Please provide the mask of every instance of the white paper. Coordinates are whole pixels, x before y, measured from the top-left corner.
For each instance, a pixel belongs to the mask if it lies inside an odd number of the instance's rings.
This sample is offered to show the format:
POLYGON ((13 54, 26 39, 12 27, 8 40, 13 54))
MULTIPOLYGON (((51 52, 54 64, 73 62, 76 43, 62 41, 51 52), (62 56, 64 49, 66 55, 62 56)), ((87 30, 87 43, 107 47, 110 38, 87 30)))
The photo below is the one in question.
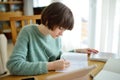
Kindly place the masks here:
POLYGON ((67 52, 69 53, 64 53, 61 55, 61 59, 64 59, 70 62, 70 67, 69 67, 64 70, 59 70, 56 72, 67 72, 78 69, 81 69, 88 66, 87 55, 88 54, 75 53, 71 53, 67 52))

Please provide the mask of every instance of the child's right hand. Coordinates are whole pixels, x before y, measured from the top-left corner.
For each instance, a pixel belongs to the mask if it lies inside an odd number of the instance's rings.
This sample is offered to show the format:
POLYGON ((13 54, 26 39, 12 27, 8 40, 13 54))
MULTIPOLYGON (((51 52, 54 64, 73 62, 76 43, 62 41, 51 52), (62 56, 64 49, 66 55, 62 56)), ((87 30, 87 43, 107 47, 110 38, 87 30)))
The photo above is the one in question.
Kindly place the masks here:
POLYGON ((70 65, 71 64, 67 61, 63 59, 59 59, 61 60, 58 60, 51 62, 48 63, 48 70, 62 70, 69 67, 70 65))

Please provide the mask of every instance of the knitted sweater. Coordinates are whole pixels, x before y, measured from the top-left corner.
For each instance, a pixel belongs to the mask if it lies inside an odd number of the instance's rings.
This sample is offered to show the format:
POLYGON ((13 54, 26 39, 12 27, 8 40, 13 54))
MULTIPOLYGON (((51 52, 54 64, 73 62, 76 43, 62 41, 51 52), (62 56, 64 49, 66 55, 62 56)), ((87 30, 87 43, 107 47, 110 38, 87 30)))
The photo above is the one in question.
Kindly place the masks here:
POLYGON ((55 39, 50 36, 51 35, 46 35, 46 36, 41 33, 38 28, 38 25, 32 24, 33 25, 28 25, 26 26, 21 30, 19 34, 14 48, 12 54, 9 59, 7 63, 7 67, 11 74, 16 75, 32 75, 43 74, 48 72, 47 63, 51 61, 53 61, 60 57, 61 53, 61 41, 60 37, 59 37, 55 39))

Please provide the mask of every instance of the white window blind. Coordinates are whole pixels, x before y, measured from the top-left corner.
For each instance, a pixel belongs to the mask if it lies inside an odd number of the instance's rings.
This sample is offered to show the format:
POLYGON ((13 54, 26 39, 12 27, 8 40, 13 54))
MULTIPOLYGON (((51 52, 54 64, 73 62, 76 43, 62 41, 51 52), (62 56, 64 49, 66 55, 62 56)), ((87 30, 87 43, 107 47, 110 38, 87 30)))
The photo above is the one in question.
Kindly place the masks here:
MULTIPOLYGON (((91 37, 89 38, 91 42, 92 40, 94 41, 90 46, 94 45, 93 47, 99 50, 99 51, 112 52, 117 54, 118 52, 120 55, 120 0, 96 0, 96 2, 94 5, 96 5, 94 6, 96 7, 91 9, 96 13, 95 18, 93 15, 93 18, 92 16, 90 20, 94 19, 92 20, 96 22, 92 23, 90 23, 94 25, 95 23, 95 27, 89 26, 95 30, 94 35, 94 36, 92 39, 91 37)), ((95 0, 92 0, 93 2, 93 4, 95 0)))

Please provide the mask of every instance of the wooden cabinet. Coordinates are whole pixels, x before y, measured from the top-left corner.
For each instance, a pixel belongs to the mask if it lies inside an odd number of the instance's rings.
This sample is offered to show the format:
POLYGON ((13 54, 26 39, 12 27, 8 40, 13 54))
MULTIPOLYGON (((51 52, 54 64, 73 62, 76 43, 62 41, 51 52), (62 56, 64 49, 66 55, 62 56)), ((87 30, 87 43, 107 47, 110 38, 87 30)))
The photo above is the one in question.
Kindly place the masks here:
MULTIPOLYGON (((10 24, 9 18, 12 17, 18 16, 22 16, 24 14, 23 9, 24 3, 23 5, 23 0, 0 0, 0 33, 8 34, 11 33, 10 24)), ((9 38, 10 36, 11 35, 6 36, 9 38)))

